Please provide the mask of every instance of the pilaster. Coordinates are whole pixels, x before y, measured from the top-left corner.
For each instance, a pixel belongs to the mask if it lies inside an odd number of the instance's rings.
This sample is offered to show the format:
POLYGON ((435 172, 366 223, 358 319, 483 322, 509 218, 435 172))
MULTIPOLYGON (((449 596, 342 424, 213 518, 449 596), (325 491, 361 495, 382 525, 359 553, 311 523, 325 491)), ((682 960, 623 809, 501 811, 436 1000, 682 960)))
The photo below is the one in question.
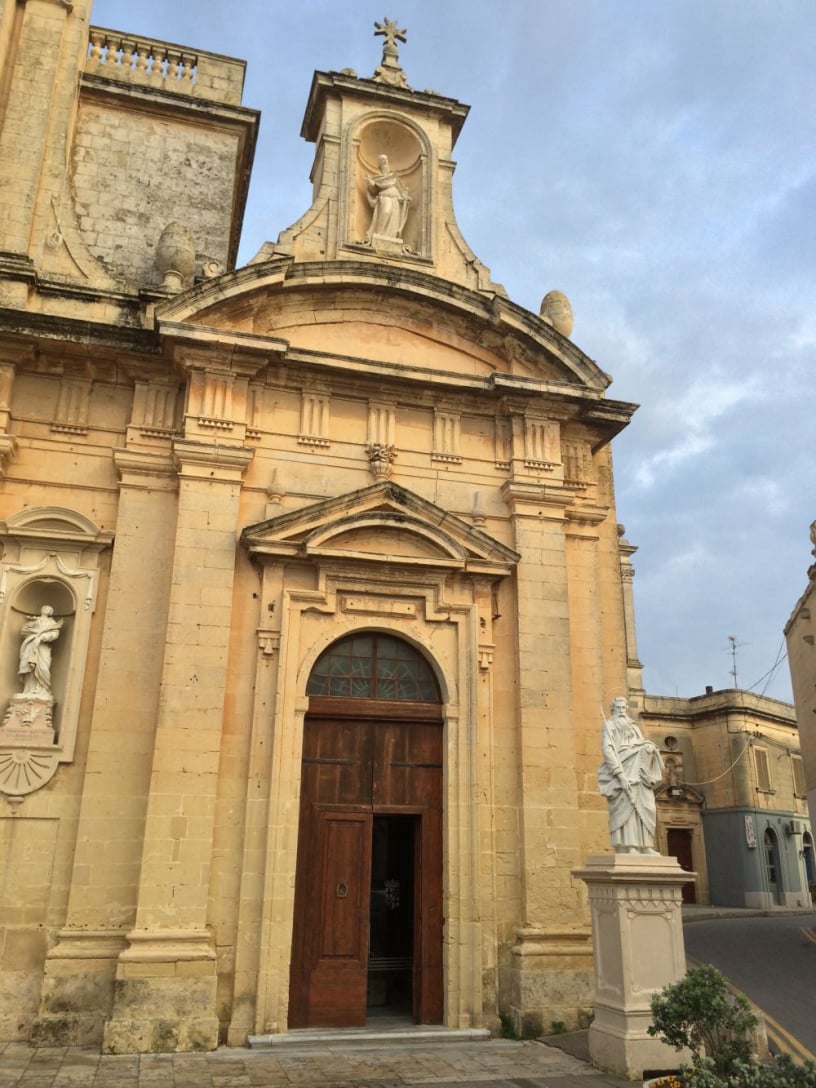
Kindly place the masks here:
POLYGON ((120 494, 100 659, 66 921, 46 959, 39 1014, 32 1038, 39 1045, 92 1045, 101 1043, 104 1021, 111 1011, 117 958, 126 946, 125 934, 134 925, 141 858, 141 851, 156 724, 157 698, 165 647, 155 633, 165 628, 174 537, 163 529, 175 519, 177 481, 174 462, 168 453, 118 449, 112 453, 120 478, 120 494))
POLYGON ((178 513, 172 568, 166 644, 164 652, 135 925, 127 936, 129 947, 119 956, 114 1013, 105 1028, 103 1047, 107 1052, 172 1051, 215 1048, 218 1040, 215 952, 209 930, 207 910, 233 588, 240 481, 253 452, 242 447, 182 439, 173 444, 179 473, 178 513))
POLYGON ((516 932, 517 942, 513 949, 511 1013, 515 1029, 522 1035, 540 1034, 557 1021, 574 1028, 578 1023, 579 1009, 589 1007, 591 960, 587 927, 581 924, 582 906, 577 886, 570 878, 570 871, 579 861, 581 841, 575 764, 576 760, 566 526, 566 510, 575 496, 563 488, 517 479, 506 482, 503 491, 513 521, 513 546, 522 556, 517 572, 518 699, 522 897, 521 912, 526 924, 516 932))

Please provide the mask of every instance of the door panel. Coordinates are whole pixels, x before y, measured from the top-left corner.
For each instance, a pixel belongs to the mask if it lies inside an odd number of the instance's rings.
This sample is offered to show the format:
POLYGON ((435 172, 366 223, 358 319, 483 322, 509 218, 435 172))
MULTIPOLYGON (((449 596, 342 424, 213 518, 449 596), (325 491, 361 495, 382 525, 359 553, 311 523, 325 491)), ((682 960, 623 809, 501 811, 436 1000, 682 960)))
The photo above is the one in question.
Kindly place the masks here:
POLYGON ((372 815, 368 813, 329 811, 317 813, 318 835, 319 880, 312 893, 319 908, 312 917, 307 942, 309 965, 307 1015, 309 1026, 363 1026, 366 1018, 366 999, 372 815))
MULTIPOLYGON (((359 1026, 365 1023, 371 893, 372 832, 375 813, 413 821, 413 833, 397 839, 411 853, 413 930, 409 975, 414 1020, 421 1023, 441 1023, 443 1014, 442 937, 442 720, 393 720, 339 715, 305 719, 290 991, 289 1026, 359 1026)), ((378 971, 389 970, 388 964, 374 963, 378 971)))

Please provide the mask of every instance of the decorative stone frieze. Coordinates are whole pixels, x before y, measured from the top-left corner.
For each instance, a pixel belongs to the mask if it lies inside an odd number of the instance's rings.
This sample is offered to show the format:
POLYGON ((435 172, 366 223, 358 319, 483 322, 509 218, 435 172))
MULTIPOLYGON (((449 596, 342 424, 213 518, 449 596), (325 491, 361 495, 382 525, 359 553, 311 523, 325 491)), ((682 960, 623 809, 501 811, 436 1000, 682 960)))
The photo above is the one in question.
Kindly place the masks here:
POLYGON ((330 446, 330 398, 328 394, 308 391, 302 393, 300 426, 297 440, 300 445, 316 448, 326 448, 330 446))
POLYGON ((91 379, 62 378, 54 418, 51 425, 52 431, 76 435, 87 435, 90 404, 91 379))
POLYGON ((437 410, 434 414, 434 425, 433 446, 431 457, 433 461, 460 464, 463 460, 461 452, 461 417, 459 413, 437 410))

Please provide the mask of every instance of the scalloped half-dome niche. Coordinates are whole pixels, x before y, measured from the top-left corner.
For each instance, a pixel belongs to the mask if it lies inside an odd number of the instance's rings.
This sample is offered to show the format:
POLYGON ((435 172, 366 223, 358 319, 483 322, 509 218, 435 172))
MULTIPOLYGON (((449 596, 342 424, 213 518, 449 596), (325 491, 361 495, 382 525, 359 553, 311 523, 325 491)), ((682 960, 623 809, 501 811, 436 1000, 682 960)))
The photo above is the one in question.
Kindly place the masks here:
POLYGON ((428 210, 429 206, 428 152, 418 130, 389 116, 379 116, 362 121, 356 126, 351 139, 351 242, 369 246, 376 251, 390 251, 421 256, 429 256, 428 210))

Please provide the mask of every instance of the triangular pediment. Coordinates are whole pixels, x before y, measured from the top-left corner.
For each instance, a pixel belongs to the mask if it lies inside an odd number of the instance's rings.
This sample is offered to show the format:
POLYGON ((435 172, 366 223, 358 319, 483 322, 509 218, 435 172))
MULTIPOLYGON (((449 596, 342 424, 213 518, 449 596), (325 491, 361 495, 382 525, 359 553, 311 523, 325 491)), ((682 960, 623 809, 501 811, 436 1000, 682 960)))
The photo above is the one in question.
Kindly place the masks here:
POLYGON ((509 574, 520 558, 516 552, 466 521, 392 482, 381 482, 364 489, 318 502, 245 528, 240 539, 250 553, 257 557, 350 561, 463 571, 501 576, 509 574))

